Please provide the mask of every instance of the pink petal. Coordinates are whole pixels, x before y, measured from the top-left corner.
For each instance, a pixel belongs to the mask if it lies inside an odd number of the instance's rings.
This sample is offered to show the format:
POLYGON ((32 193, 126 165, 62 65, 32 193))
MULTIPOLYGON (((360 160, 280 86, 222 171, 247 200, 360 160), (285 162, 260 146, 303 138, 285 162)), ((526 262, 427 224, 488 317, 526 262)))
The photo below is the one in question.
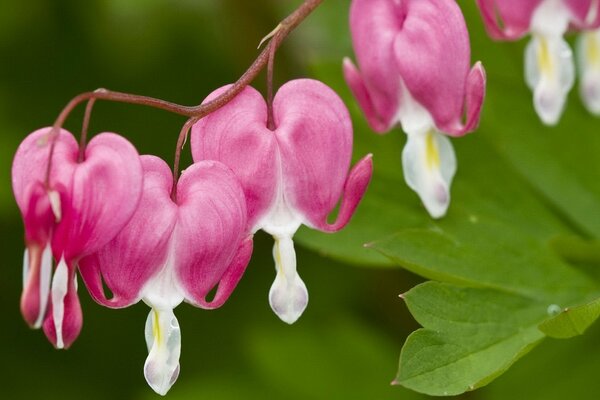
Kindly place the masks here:
POLYGON ((394 52, 398 69, 408 90, 416 101, 425 107, 432 115, 439 130, 454 132, 461 123, 464 111, 465 98, 467 94, 470 65, 470 44, 465 22, 459 7, 454 0, 435 0, 425 1, 413 0, 407 2, 407 15, 403 25, 394 40, 394 52))
POLYGON ((357 163, 351 171, 344 186, 343 195, 342 200, 337 218, 335 222, 331 224, 327 223, 327 215, 321 216, 319 220, 317 215, 310 223, 314 226, 322 231, 331 232, 335 232, 345 227, 353 215, 360 201, 364 195, 371 179, 373 170, 372 155, 369 154, 357 163))
MULTIPOLYGON (((45 181, 50 145, 48 136, 53 128, 47 127, 38 130, 32 133, 20 144, 14 157, 12 168, 12 184, 14 196, 21 211, 24 215, 29 206, 31 185, 38 183, 42 185, 45 181)), ((53 158, 50 181, 51 189, 58 185, 69 189, 73 171, 75 167, 78 153, 78 144, 72 135, 67 130, 61 130, 56 138, 56 143, 53 158)))
POLYGON ((285 198, 294 209, 302 213, 311 225, 317 226, 325 222, 327 214, 331 212, 339 200, 346 182, 352 151, 353 130, 349 114, 344 104, 334 91, 322 83, 314 80, 302 79, 288 82, 280 88, 274 100, 274 114, 277 127, 276 132, 280 149, 283 172, 283 181, 285 198))
MULTIPOLYGON (((202 119, 192 127, 191 142, 192 153, 195 161, 208 160, 216 160, 223 163, 233 170, 242 185, 247 201, 249 225, 251 229, 268 209, 272 202, 275 194, 277 176, 274 167, 276 160, 276 138, 266 127, 267 113, 265 101, 255 89, 247 87, 234 99, 224 107, 202 119)), ((230 86, 226 86, 217 90, 205 99, 205 103, 226 90, 230 86)))
POLYGON ((170 240, 177 218, 177 207, 170 198, 172 186, 172 174, 168 165, 158 157, 150 156, 140 156, 144 175, 143 194, 134 215, 128 223, 114 239, 97 252, 82 259, 79 263, 81 275, 92 297, 99 303, 105 306, 115 308, 125 307, 139 301, 142 289, 146 282, 164 266, 168 253, 170 240), (103 291, 102 278, 113 295, 109 300, 103 291))
POLYGON ((353 94, 363 111, 368 122, 372 129, 378 133, 385 133, 389 128, 389 123, 382 121, 376 111, 368 89, 360 73, 350 59, 345 58, 343 62, 343 71, 345 79, 353 94))
MULTIPOLYGON (((175 254, 176 275, 188 301, 196 305, 207 305, 206 296, 223 278, 232 282, 225 282, 227 288, 242 275, 237 272, 242 267, 233 262, 243 237, 247 235, 247 219, 245 198, 241 187, 232 171, 221 163, 210 161, 201 161, 188 168, 178 182, 178 199, 179 211, 176 228, 173 234, 173 243, 175 254), (231 272, 233 278, 227 276, 230 264, 235 271, 231 272)), ((222 294, 218 294, 217 303, 223 301, 227 290, 222 294)), ((239 262, 244 262, 248 254, 243 251, 239 262)))
POLYGON ((395 118, 400 104, 401 80, 396 68, 393 54, 391 50, 396 34, 402 27, 406 14, 406 8, 410 1, 382 0, 353 0, 350 11, 350 25, 354 48, 360 73, 348 63, 344 64, 346 79, 362 107, 372 128, 378 132, 388 130, 395 122, 395 118))
POLYGON ((534 12, 543 0, 476 0, 484 21, 488 34, 493 38, 499 40, 516 40, 524 36, 529 32, 531 20, 534 12))
POLYGON ((448 126, 444 127, 443 132, 452 136, 460 136, 473 131, 477 129, 479 123, 486 92, 486 75, 485 70, 480 62, 477 62, 470 72, 466 84, 466 101, 465 105, 466 117, 465 123, 459 122, 452 126, 448 126))
POLYGON ((216 293, 213 299, 209 303, 204 299, 198 299, 198 305, 205 309, 215 309, 221 307, 228 299, 242 277, 249 263, 253 249, 253 240, 252 236, 248 236, 240 245, 235 256, 220 280, 216 293))
POLYGON ((599 5, 596 0, 563 0, 564 2, 571 12, 572 16, 572 26, 579 30, 586 30, 597 29, 600 25, 600 12, 599 5))
POLYGON ((111 240, 124 226, 132 216, 138 204, 142 190, 143 177, 141 164, 136 150, 127 140, 115 134, 105 133, 92 138, 85 151, 85 160, 76 167, 73 177, 70 201, 63 205, 63 219, 57 228, 53 241, 53 250, 57 259, 63 254, 67 260, 72 260, 91 253, 99 249, 111 240))

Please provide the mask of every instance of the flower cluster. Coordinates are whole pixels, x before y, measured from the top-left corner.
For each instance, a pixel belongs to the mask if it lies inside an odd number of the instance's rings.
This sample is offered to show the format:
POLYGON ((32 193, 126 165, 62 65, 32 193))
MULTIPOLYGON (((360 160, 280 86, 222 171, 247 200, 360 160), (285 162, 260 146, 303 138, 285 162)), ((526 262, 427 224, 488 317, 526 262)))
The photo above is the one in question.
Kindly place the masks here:
MULTIPOLYGON (((14 194, 23 217, 25 228, 24 284, 21 307, 24 318, 34 328, 41 328, 56 348, 69 348, 82 328, 82 313, 77 293, 77 275, 81 276, 90 294, 99 303, 110 308, 121 308, 143 301, 151 308, 145 330, 149 353, 144 369, 146 379, 155 392, 165 395, 178 377, 182 334, 173 310, 184 301, 204 309, 218 308, 227 300, 244 273, 251 256, 253 232, 262 229, 275 237, 274 257, 277 275, 269 294, 270 305, 283 322, 292 323, 303 313, 308 301, 307 288, 297 273, 292 236, 302 224, 327 232, 337 231, 347 224, 366 190, 372 174, 371 156, 364 157, 350 172, 353 132, 348 111, 336 93, 320 82, 304 79, 289 82, 280 89, 272 106, 275 130, 267 128, 267 104, 254 89, 247 87, 233 100, 195 125, 192 134, 193 165, 186 169, 178 180, 162 159, 150 155, 139 156, 132 144, 114 133, 100 133, 82 149, 68 131, 45 128, 30 134, 21 144, 14 158, 12 176, 14 194), (336 223, 328 223, 326 219, 342 197, 336 223), (103 287, 109 288, 113 296, 107 296, 103 287), (215 293, 210 301, 206 298, 214 288, 215 293)), ((222 87, 209 97, 207 101, 227 89, 222 87)))
POLYGON ((582 32, 577 49, 580 74, 580 94, 585 105, 592 114, 600 115, 600 1, 596 0, 477 0, 487 30, 491 37, 497 40, 517 40, 530 33, 532 37, 525 50, 525 75, 527 84, 534 93, 534 107, 542 122, 548 125, 557 124, 563 112, 567 97, 575 82, 575 67, 573 52, 563 37, 569 30, 582 32))
POLYGON ((403 169, 406 182, 418 194, 431 216, 437 218, 444 216, 450 203, 450 186, 456 170, 456 157, 448 136, 461 136, 476 129, 485 95, 485 72, 480 62, 471 68, 469 37, 463 15, 455 0, 353 0, 350 12, 350 25, 359 71, 349 59, 344 60, 344 72, 346 80, 373 129, 380 133, 386 132, 399 123, 407 135, 407 143, 402 153, 403 169))

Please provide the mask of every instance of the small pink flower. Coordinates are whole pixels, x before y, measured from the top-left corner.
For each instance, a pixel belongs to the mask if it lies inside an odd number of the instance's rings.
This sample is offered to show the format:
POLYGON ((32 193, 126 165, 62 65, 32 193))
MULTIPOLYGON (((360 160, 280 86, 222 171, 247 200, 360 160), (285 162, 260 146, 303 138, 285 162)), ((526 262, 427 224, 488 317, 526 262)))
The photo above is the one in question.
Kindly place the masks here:
MULTIPOLYGON (((596 0, 477 0, 487 31, 491 37, 498 40, 517 40, 531 33, 532 38, 525 51, 525 72, 527 84, 534 93, 534 107, 542 122, 548 125, 557 124, 563 112, 568 94, 575 83, 575 68, 572 51, 564 37, 568 30, 590 30, 600 27, 600 2, 596 0)), ((582 78, 581 89, 582 98, 590 111, 600 113, 600 62, 595 55, 597 44, 593 35, 585 34, 579 47, 582 78)))
POLYGON ((142 170, 136 150, 127 140, 115 134, 103 133, 92 139, 86 149, 84 160, 78 163, 79 149, 77 143, 71 134, 63 130, 57 136, 50 177, 48 186, 44 184, 48 161, 50 128, 44 128, 29 135, 20 145, 13 161, 12 176, 13 192, 24 219, 26 248, 24 259, 24 289, 21 301, 21 308, 25 319, 33 327, 39 328, 42 324, 47 337, 58 348, 68 348, 76 338, 81 330, 82 316, 76 289, 75 269, 80 258, 99 249, 114 237, 131 217, 140 198, 142 186, 142 170), (52 256, 59 262, 52 276, 52 256))
POLYGON ((348 58, 344 60, 344 72, 346 80, 374 130, 381 133, 386 132, 399 123, 408 136, 408 141, 403 153, 404 176, 409 186, 418 193, 430 214, 436 218, 445 215, 450 199, 450 187, 456 168, 456 160, 452 145, 445 135, 460 136, 472 131, 477 127, 485 94, 485 71, 479 62, 471 70, 469 38, 463 15, 454 0, 353 0, 350 12, 350 25, 359 71, 348 58))
MULTIPOLYGON (((262 96, 249 86, 227 105, 198 122, 192 129, 191 143, 194 160, 217 160, 229 166, 237 176, 242 185, 248 206, 249 224, 253 232, 262 229, 274 237, 275 243, 273 250, 277 275, 269 294, 270 306, 283 321, 291 324, 299 318, 308 303, 308 292, 296 269, 296 259, 292 236, 302 224, 326 232, 333 232, 343 228, 349 221, 366 189, 372 175, 372 161, 370 155, 364 158, 348 173, 352 152, 353 131, 348 111, 339 97, 327 86, 317 81, 304 79, 289 82, 281 87, 274 100, 273 111, 276 128, 273 132, 267 128, 267 106, 262 96), (334 223, 328 223, 327 217, 343 195, 338 216, 334 223)), ((212 93, 205 102, 222 93, 228 87, 223 87, 212 93)))
POLYGON ((155 156, 141 156, 144 175, 143 195, 134 215, 122 231, 101 250, 80 260, 80 272, 93 298, 100 304, 114 308, 125 307, 142 300, 152 308, 146 322, 146 337, 149 353, 144 369, 145 377, 152 388, 161 395, 165 395, 178 377, 181 340, 179 324, 172 310, 184 300, 200 308, 211 309, 219 307, 227 300, 244 273, 252 252, 252 238, 247 233, 246 205, 243 192, 233 173, 225 166, 217 162, 205 161, 193 165, 184 172, 178 182, 177 201, 171 200, 172 174, 165 162, 155 156), (105 297, 102 280, 114 295, 110 300, 105 297), (218 288, 211 302, 205 298, 217 284, 218 288))

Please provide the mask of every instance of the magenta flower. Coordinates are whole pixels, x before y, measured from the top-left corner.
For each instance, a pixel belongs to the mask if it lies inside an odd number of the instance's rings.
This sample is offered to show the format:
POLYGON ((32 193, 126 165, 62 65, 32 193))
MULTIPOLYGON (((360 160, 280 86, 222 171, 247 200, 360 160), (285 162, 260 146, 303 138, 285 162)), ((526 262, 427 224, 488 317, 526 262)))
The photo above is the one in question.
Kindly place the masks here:
MULTIPOLYGON (((525 70, 526 82, 534 94, 534 107, 542 122, 548 125, 555 125, 559 120, 563 112, 567 96, 575 82, 575 69, 572 52, 564 37, 569 28, 576 30, 588 30, 600 27, 599 0, 476 0, 491 38, 499 40, 517 40, 530 33, 532 38, 525 51, 525 70)), ((582 71, 583 75, 581 92, 584 102, 591 111, 600 110, 600 73, 592 72, 599 69, 593 36, 586 36, 581 50, 582 71)))
MULTIPOLYGON (((208 159, 221 161, 234 171, 242 185, 248 206, 249 222, 252 231, 262 229, 274 237, 275 243, 273 251, 277 276, 269 292, 269 302, 275 313, 284 321, 291 324, 298 319, 306 307, 308 300, 307 288, 296 271, 296 259, 292 236, 302 224, 326 232, 333 232, 342 228, 348 223, 365 191, 372 175, 372 161, 370 155, 364 158, 348 173, 352 152, 353 131, 349 114, 340 98, 327 86, 317 81, 304 79, 289 82, 281 87, 274 100, 273 112, 276 129, 272 131, 267 128, 267 105, 261 95, 249 86, 227 105, 198 122, 192 129, 191 142, 193 157, 196 161, 208 159), (343 194, 337 220, 333 223, 327 223, 327 217, 343 194)), ((228 88, 224 86, 213 93, 204 101, 208 101, 228 88)))
POLYGON ((24 259, 24 288, 21 301, 21 309, 25 319, 32 327, 38 328, 43 324, 45 334, 56 348, 68 348, 80 333, 82 322, 82 313, 76 290, 75 269, 80 258, 99 249, 114 237, 132 216, 141 195, 142 183, 142 172, 137 151, 127 140, 115 134, 103 133, 91 140, 84 153, 83 161, 79 161, 79 147, 71 134, 63 130, 57 136, 50 177, 46 186, 45 179, 48 162, 50 127, 31 133, 20 145, 13 161, 12 182, 15 197, 24 219, 26 249, 24 259), (53 275, 52 258, 59 261, 53 275))
POLYGON ((399 122, 409 138, 403 152, 403 167, 406 183, 418 193, 429 213, 436 218, 444 216, 450 203, 450 185, 456 170, 456 158, 451 143, 445 135, 460 136, 472 131, 477 127, 485 94, 485 71, 479 62, 470 70, 470 50, 468 33, 462 13, 454 0, 353 0, 350 12, 350 24, 355 52, 360 71, 348 59, 344 59, 344 72, 346 80, 374 130, 381 133, 386 132, 399 122))
POLYGON ((233 173, 222 164, 210 161, 198 162, 186 170, 178 181, 176 202, 171 197, 173 180, 171 171, 164 161, 154 156, 141 156, 144 175, 143 195, 134 215, 126 226, 108 245, 80 261, 81 274, 92 296, 98 303, 113 308, 125 307, 142 300, 151 307, 145 330, 149 354, 143 369, 147 382, 158 394, 165 395, 178 377, 181 342, 180 328, 172 309, 184 301, 201 308, 210 309, 219 307, 227 300, 245 271, 252 252, 252 238, 247 233, 247 220, 244 194, 233 173), (107 300, 103 288, 103 280, 114 296, 107 300), (218 288, 211 302, 205 298, 217 284, 218 288))

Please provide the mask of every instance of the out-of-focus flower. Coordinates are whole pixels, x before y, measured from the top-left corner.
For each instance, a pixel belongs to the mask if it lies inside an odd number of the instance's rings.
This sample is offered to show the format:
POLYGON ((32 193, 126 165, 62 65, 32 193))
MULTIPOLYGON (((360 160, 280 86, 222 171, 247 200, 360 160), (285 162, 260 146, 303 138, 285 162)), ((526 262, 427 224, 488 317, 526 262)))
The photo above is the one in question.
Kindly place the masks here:
MULTIPOLYGON (((296 269, 296 259, 292 236, 302 224, 326 232, 335 232, 347 224, 366 190, 372 174, 371 155, 364 157, 348 174, 352 152, 353 133, 349 113, 340 98, 329 87, 317 81, 305 79, 290 81, 280 88, 273 102, 273 112, 276 128, 272 131, 267 128, 267 105, 261 95, 249 86, 227 105, 198 122, 192 129, 191 143, 194 160, 217 160, 229 166, 237 176, 243 187, 248 207, 249 225, 254 232, 261 228, 276 239, 273 251, 277 276, 269 292, 270 305, 275 313, 284 321, 291 324, 301 316, 308 302, 308 292, 296 269), (326 218, 343 195, 336 222, 329 224, 326 218)), ((224 87, 212 93, 205 101, 209 101, 228 88, 224 87)))
POLYGON ((83 160, 79 160, 79 147, 72 135, 64 130, 58 131, 49 178, 46 182, 48 163, 51 127, 33 132, 21 143, 14 158, 12 170, 12 184, 15 197, 24 219, 26 249, 24 259, 24 287, 21 303, 21 309, 25 319, 32 327, 38 328, 43 325, 45 334, 56 348, 68 348, 79 334, 82 324, 82 314, 77 292, 75 270, 80 258, 97 250, 113 238, 123 227, 132 216, 141 195, 142 183, 142 170, 137 151, 127 140, 115 134, 103 133, 91 140, 85 150, 83 160), (53 274, 53 258, 59 261, 53 274))
MULTIPOLYGON (((567 97, 575 82, 575 69, 572 50, 563 38, 569 29, 582 31, 600 27, 599 0, 476 0, 491 38, 499 40, 517 40, 530 33, 532 37, 525 51, 525 77, 528 85, 534 94, 534 107, 542 122, 548 125, 557 125, 564 110, 567 97)), ((581 56, 583 77, 581 93, 585 103, 593 113, 598 103, 597 89, 600 85, 600 74, 592 71, 599 69, 595 66, 593 35, 584 34, 581 56)))
POLYGON ((164 396, 178 378, 181 335, 178 321, 173 312, 174 308, 184 301, 201 308, 210 309, 219 307, 227 300, 244 273, 252 252, 252 238, 247 233, 247 218, 244 194, 233 173, 224 165, 211 161, 198 162, 185 170, 177 184, 176 200, 171 199, 173 180, 171 172, 165 162, 154 156, 141 156, 144 175, 144 184, 142 198, 133 217, 120 233, 101 250, 80 260, 80 272, 92 296, 98 303, 113 308, 125 307, 142 300, 151 307, 146 324, 145 334, 149 353, 144 369, 146 380, 157 393, 164 396), (114 295, 109 300, 103 291, 103 281, 114 295), (209 292, 218 286, 212 301, 206 300, 209 292))
POLYGON ((350 13, 350 28, 359 69, 348 59, 344 59, 344 72, 346 80, 374 130, 383 134, 399 123, 409 138, 403 152, 404 176, 409 186, 418 193, 429 213, 436 218, 444 216, 450 203, 450 186, 456 170, 456 157, 448 136, 461 136, 476 129, 485 95, 485 71, 479 62, 471 70, 469 37, 463 15, 454 0, 353 0, 350 13))

